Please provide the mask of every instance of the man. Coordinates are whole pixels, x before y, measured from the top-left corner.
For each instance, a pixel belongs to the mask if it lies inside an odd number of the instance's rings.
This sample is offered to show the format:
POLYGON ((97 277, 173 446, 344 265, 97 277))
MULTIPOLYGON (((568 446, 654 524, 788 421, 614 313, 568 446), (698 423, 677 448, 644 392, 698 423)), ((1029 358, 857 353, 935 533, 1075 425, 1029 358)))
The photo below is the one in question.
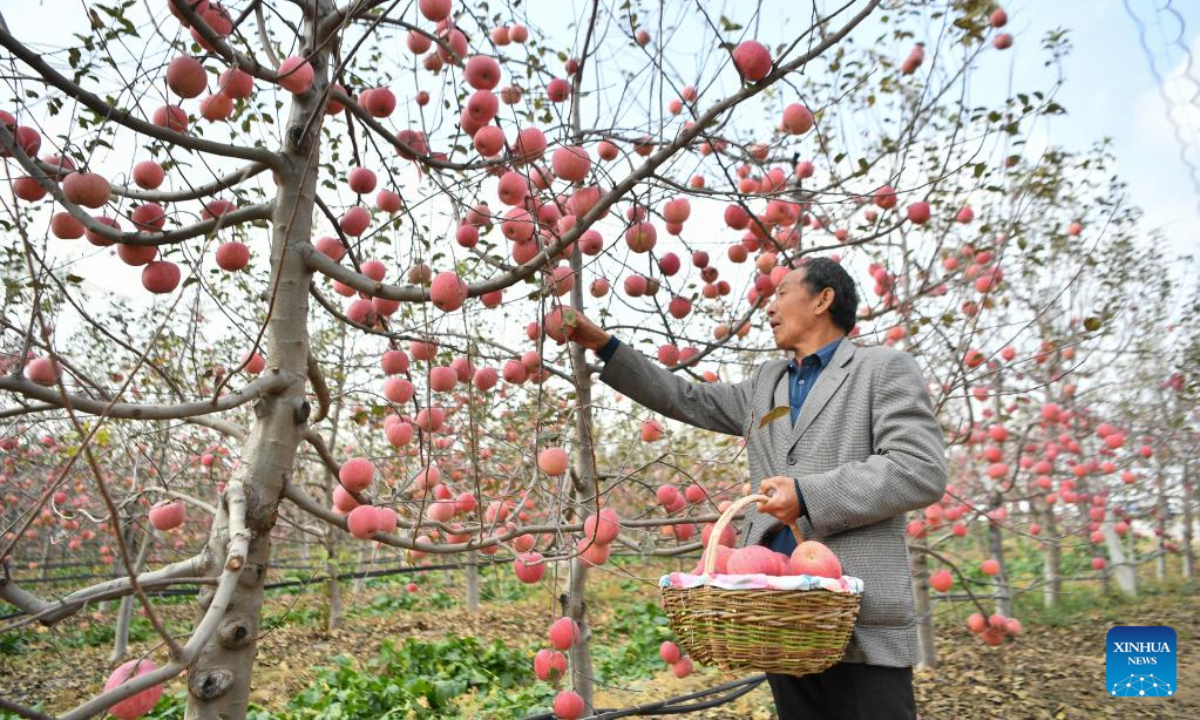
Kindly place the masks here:
POLYGON ((912 356, 888 347, 860 347, 847 337, 854 325, 858 298, 852 278, 837 262, 817 257, 783 277, 766 312, 776 343, 790 358, 766 361, 739 383, 696 383, 663 369, 582 316, 568 332, 569 339, 597 352, 605 363, 600 380, 656 413, 705 429, 745 437, 751 479, 770 499, 747 511, 738 545, 763 544, 789 554, 796 542, 786 524, 795 520, 804 538, 823 541, 839 557, 845 574, 863 579, 865 589, 853 634, 842 661, 824 672, 802 676, 767 674, 781 720, 823 718, 884 720, 916 718, 911 669, 918 660, 917 633, 905 533, 905 513, 932 504, 942 496, 946 483, 943 439, 919 368, 912 356), (789 409, 761 427, 764 417, 780 406, 789 409))

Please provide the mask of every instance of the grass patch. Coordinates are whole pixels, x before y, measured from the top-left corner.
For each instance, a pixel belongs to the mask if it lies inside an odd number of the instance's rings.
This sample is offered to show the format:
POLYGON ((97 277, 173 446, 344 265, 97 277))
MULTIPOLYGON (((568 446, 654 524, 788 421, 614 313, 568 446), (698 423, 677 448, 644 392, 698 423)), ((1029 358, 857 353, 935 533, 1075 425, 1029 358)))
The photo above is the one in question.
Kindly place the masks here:
POLYGON ((615 605, 613 617, 595 629, 590 646, 598 682, 612 683, 620 680, 650 676, 666 667, 659 654, 659 648, 662 642, 672 638, 668 620, 658 600, 643 600, 615 605))
POLYGON ((381 593, 376 595, 367 603, 355 603, 349 610, 350 616, 385 616, 397 611, 409 611, 419 609, 448 609, 457 604, 457 600, 452 596, 440 591, 425 593, 416 593, 404 592, 396 594, 381 593))

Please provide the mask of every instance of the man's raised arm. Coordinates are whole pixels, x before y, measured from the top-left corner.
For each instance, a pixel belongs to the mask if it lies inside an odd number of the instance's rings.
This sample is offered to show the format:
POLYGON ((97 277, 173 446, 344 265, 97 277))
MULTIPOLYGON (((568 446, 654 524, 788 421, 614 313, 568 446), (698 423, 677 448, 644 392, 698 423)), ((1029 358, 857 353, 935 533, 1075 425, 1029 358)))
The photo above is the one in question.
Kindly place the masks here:
POLYGON ((640 404, 667 417, 701 428, 736 436, 742 436, 749 411, 753 375, 738 383, 699 383, 689 381, 656 365, 636 350, 623 343, 579 313, 575 313, 574 322, 568 324, 567 337, 585 347, 597 352, 605 364, 599 377, 601 381, 640 404))

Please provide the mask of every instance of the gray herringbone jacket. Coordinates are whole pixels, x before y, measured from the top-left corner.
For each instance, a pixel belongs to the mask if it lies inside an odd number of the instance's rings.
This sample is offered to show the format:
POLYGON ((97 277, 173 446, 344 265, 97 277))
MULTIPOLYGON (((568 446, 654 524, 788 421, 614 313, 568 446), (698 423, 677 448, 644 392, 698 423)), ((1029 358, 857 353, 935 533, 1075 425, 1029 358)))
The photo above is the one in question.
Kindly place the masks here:
MULTIPOLYGON (((772 476, 798 477, 809 515, 797 524, 804 537, 826 543, 839 557, 845 574, 862 578, 865 588, 858 620, 844 660, 893 667, 910 667, 919 661, 908 549, 905 540, 905 512, 932 504, 942 496, 946 483, 944 443, 919 366, 911 356, 889 347, 860 347, 845 338, 811 390, 794 427, 786 414, 760 429, 760 420, 775 407, 788 406, 787 360, 770 360, 756 367, 749 377, 738 383, 695 383, 660 367, 623 342, 601 372, 600 380, 654 412, 704 429, 745 437, 752 491, 757 492, 759 481, 772 476)), ((738 544, 759 544, 765 535, 780 527, 778 521, 749 507, 738 544)))

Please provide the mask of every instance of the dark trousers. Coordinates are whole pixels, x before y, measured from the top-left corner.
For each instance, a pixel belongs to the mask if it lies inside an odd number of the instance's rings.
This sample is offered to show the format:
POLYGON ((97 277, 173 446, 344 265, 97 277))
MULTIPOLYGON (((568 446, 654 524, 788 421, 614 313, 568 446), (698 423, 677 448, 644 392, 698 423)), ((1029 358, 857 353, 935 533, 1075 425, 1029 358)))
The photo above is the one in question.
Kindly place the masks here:
POLYGON ((801 676, 768 673, 767 677, 772 690, 779 720, 915 720, 917 716, 913 688, 911 667, 899 668, 844 662, 836 664, 823 672, 801 676))

